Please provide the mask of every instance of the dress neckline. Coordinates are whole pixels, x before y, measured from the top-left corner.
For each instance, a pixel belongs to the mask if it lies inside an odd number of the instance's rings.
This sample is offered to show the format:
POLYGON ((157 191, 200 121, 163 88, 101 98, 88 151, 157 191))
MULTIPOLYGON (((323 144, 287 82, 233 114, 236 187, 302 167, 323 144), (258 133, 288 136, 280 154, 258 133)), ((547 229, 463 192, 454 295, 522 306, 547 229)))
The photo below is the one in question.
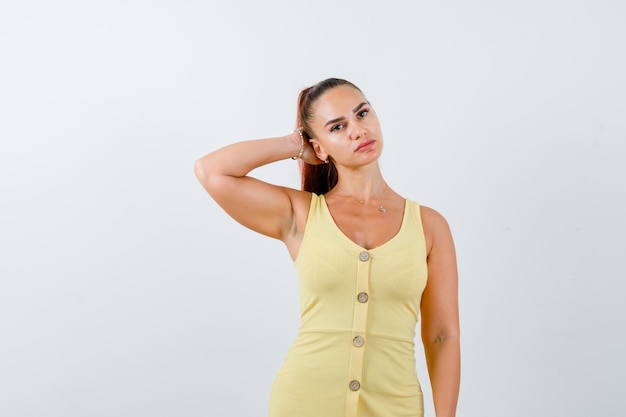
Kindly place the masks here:
POLYGON ((369 251, 367 252, 375 251, 389 245, 395 241, 405 228, 407 221, 408 214, 407 214, 409 202, 405 197, 401 225, 397 232, 389 239, 383 243, 375 247, 371 248, 366 248, 360 245, 347 236, 341 229, 336 222, 328 206, 324 195, 319 196, 322 200, 323 209, 330 219, 333 227, 338 233, 345 240, 357 248, 362 251, 369 251))

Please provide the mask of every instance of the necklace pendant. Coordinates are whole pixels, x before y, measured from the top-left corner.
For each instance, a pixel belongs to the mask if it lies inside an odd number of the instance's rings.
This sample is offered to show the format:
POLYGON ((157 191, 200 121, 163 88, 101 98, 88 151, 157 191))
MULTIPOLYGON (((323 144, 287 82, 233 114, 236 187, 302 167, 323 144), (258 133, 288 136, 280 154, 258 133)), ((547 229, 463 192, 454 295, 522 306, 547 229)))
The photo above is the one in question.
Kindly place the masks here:
POLYGON ((385 207, 381 205, 378 206, 378 211, 384 214, 387 211, 385 207))

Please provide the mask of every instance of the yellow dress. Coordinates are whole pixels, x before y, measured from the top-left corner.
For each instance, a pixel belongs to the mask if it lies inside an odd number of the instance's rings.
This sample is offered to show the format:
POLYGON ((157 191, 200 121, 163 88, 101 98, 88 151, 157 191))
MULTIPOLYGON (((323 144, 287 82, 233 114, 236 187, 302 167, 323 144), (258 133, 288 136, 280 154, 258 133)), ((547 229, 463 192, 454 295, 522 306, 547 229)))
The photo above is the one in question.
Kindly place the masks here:
POLYGON ((299 278, 301 316, 299 333, 273 383, 269 409, 269 417, 423 417, 423 398, 416 372, 414 341, 422 293, 427 281, 426 247, 418 203, 406 200, 401 228, 393 238, 377 248, 366 250, 349 239, 336 225, 329 211, 324 197, 313 194, 303 240, 295 264, 299 278))

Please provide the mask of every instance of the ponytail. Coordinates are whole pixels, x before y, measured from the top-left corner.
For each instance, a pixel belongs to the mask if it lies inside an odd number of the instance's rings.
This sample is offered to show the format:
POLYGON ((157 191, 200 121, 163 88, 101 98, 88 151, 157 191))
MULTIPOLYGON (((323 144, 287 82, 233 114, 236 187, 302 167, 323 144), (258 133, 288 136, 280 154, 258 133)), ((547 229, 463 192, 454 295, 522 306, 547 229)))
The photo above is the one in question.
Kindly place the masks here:
POLYGON ((324 194, 331 190, 337 183, 338 179, 337 171, 332 161, 329 160, 327 164, 311 165, 301 161, 302 190, 314 193, 319 195, 324 194))
MULTIPOLYGON (((359 91, 360 89, 348 81, 341 79, 333 78, 329 78, 311 87, 302 90, 298 97, 297 113, 296 118, 296 127, 301 127, 306 142, 309 143, 313 135, 309 122, 313 117, 311 109, 314 103, 327 91, 338 86, 347 85, 352 87, 359 91)), ((302 190, 314 193, 319 195, 324 194, 331 190, 337 184, 338 178, 338 174, 331 157, 326 164, 314 165, 307 164, 301 160, 301 184, 302 190)))

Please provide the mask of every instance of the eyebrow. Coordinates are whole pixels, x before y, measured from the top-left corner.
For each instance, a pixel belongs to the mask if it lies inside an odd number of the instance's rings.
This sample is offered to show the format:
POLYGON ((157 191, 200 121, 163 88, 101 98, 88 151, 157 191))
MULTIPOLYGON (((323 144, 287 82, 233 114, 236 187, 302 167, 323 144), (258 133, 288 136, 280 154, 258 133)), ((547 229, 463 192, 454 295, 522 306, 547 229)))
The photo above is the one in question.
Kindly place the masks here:
MULTIPOLYGON (((328 121, 328 122, 325 123, 324 127, 328 126, 329 125, 340 121, 345 119, 346 118, 342 116, 328 121)), ((352 114, 356 113, 357 112, 364 106, 368 104, 367 102, 362 102, 352 110, 352 114)))

